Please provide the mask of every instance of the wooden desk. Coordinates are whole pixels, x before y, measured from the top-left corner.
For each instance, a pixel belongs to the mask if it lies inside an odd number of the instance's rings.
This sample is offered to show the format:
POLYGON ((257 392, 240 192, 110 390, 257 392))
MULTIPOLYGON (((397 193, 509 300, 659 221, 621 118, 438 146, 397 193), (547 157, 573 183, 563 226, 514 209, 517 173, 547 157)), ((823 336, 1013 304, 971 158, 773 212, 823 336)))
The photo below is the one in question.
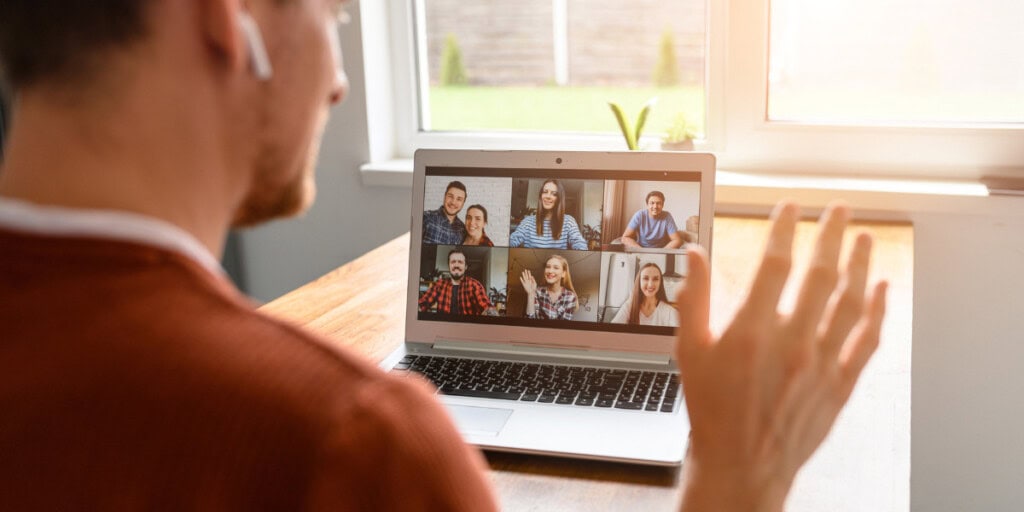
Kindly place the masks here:
MULTIPOLYGON (((905 511, 909 509, 910 433, 910 366, 912 311, 913 228, 908 225, 882 224, 860 224, 855 228, 871 232, 876 239, 872 274, 890 280, 889 311, 883 333, 883 343, 829 438, 800 474, 788 499, 787 511, 905 511)), ((409 240, 408 233, 262 307, 263 311, 299 324, 366 355, 374 361, 381 361, 404 339, 404 312, 409 240)), ((610 510, 640 510, 647 512, 675 510, 679 499, 681 470, 511 454, 488 453, 492 479, 505 510, 610 510)), ((766 235, 767 221, 756 219, 718 217, 715 222, 712 267, 712 325, 719 331, 727 324, 751 277, 766 235)), ((816 229, 810 221, 799 224, 796 241, 798 257, 793 274, 800 275, 816 229)), ((795 291, 790 287, 784 295, 784 304, 791 304, 795 291)))

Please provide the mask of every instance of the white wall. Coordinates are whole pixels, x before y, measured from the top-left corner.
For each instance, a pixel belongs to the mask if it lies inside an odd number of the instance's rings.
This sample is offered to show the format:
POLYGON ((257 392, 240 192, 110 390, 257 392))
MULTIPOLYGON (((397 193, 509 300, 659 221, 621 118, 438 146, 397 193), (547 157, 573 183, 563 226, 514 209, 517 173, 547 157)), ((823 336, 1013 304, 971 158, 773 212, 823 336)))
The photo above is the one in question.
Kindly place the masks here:
POLYGON ((509 250, 504 248, 493 248, 489 250, 491 256, 490 260, 489 275, 491 280, 488 284, 488 288, 493 287, 506 292, 507 297, 509 254, 509 250))
POLYGON ((579 221, 583 224, 600 227, 602 223, 601 209, 603 204, 604 196, 604 181, 591 181, 589 180, 584 182, 584 187, 583 202, 582 206, 583 210, 583 218, 579 221))
POLYGON ((915 252, 911 440, 911 502, 913 511, 1010 511, 1024 508, 1024 337, 1024 214, 1024 198, 1016 199, 1017 215, 916 215, 915 220, 915 252))

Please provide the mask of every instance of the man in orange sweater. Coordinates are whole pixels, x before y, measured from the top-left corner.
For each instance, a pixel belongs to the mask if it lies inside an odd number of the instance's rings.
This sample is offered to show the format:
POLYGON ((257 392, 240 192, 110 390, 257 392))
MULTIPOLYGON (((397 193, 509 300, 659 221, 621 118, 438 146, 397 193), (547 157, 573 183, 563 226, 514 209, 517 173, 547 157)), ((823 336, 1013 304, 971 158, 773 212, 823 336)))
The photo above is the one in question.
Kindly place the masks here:
MULTIPOLYGON (((227 230, 301 212, 313 201, 313 163, 328 107, 344 98, 347 87, 335 30, 341 7, 338 0, 98 0, 88 2, 0 1, 0 70, 16 98, 0 184, 0 510, 163 509, 491 510, 497 507, 480 454, 464 445, 442 410, 418 383, 391 378, 356 355, 333 349, 317 337, 262 315, 228 283, 217 262, 227 230)), ((849 213, 841 206, 826 214, 814 268, 792 317, 774 313, 787 274, 796 208, 783 204, 749 300, 720 340, 709 332, 707 256, 697 247, 690 251, 691 276, 680 298, 679 356, 694 430, 683 507, 698 510, 779 509, 798 468, 822 441, 875 346, 884 309, 884 284, 864 292, 870 238, 859 237, 846 270, 838 271, 839 242, 849 213)))

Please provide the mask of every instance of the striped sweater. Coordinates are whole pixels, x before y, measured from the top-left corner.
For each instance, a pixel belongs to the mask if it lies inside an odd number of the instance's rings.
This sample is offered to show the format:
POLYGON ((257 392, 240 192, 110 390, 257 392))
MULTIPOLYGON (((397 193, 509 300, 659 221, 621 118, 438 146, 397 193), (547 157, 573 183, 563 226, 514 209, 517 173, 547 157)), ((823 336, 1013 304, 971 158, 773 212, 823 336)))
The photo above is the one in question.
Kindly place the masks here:
POLYGON ((532 215, 525 218, 511 235, 509 243, 510 247, 540 248, 547 249, 562 249, 587 250, 588 246, 580 231, 576 221, 571 215, 565 215, 560 239, 553 239, 549 220, 545 219, 543 223, 543 233, 540 237, 536 233, 536 216, 532 215))

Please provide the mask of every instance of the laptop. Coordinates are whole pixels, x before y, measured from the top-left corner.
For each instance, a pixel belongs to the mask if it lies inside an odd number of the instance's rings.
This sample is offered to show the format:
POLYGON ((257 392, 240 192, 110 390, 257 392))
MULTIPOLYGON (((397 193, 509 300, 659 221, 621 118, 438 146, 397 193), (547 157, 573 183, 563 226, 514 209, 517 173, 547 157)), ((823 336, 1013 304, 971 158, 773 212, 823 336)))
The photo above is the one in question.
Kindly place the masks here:
POLYGON ((465 439, 483 449, 668 466, 681 464, 687 445, 689 425, 673 354, 676 313, 670 302, 687 277, 685 242, 699 243, 710 250, 715 166, 713 154, 680 152, 615 152, 422 150, 415 153, 405 343, 381 363, 391 373, 430 379, 465 439))

